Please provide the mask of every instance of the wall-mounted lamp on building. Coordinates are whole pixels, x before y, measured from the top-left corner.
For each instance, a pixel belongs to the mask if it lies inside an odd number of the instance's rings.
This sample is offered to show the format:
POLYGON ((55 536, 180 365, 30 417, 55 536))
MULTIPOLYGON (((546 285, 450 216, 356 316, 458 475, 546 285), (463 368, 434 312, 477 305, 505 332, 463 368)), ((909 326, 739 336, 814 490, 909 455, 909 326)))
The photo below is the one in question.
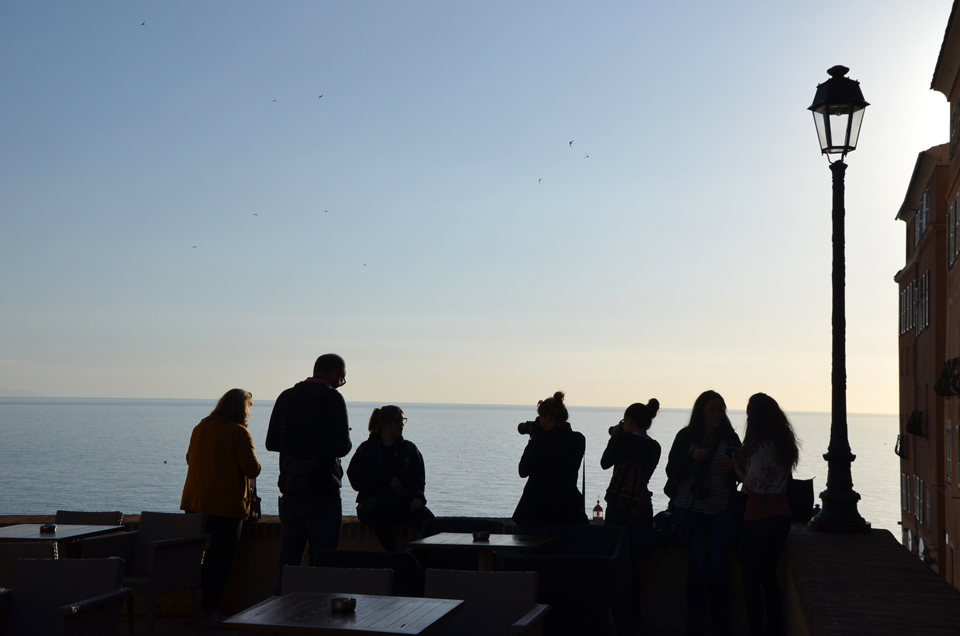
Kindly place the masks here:
POLYGON ((857 81, 845 77, 849 69, 843 66, 833 66, 828 72, 830 79, 818 85, 813 104, 808 108, 813 114, 822 154, 841 154, 840 160, 830 163, 830 169, 833 175, 833 284, 832 386, 831 429, 829 446, 824 458, 828 463, 827 488, 819 494, 823 503, 822 510, 808 524, 812 530, 834 532, 867 532, 871 526, 858 514, 857 505, 860 495, 853 490, 851 465, 855 458, 849 447, 846 400, 845 328, 844 177, 846 166, 843 160, 848 152, 856 148, 864 111, 868 104, 864 99, 857 81))

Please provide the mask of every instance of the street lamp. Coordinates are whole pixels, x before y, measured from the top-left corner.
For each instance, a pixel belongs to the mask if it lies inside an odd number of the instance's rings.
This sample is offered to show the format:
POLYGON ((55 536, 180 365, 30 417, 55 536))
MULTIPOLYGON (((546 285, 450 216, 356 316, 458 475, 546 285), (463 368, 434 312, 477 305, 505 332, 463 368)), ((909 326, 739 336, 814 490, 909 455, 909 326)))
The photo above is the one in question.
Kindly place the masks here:
POLYGON ((850 449, 848 438, 846 399, 845 338, 844 174, 847 167, 843 160, 848 152, 856 148, 864 110, 868 104, 864 99, 858 82, 844 76, 850 70, 843 66, 835 66, 827 70, 831 78, 819 85, 813 103, 809 108, 813 113, 822 155, 840 154, 840 160, 829 163, 833 177, 833 269, 832 276, 833 298, 832 329, 832 394, 830 444, 824 458, 828 463, 826 489, 819 494, 823 503, 822 510, 809 523, 810 530, 832 532, 868 532, 871 525, 863 519, 856 508, 860 496, 853 488, 851 465, 855 458, 850 449))

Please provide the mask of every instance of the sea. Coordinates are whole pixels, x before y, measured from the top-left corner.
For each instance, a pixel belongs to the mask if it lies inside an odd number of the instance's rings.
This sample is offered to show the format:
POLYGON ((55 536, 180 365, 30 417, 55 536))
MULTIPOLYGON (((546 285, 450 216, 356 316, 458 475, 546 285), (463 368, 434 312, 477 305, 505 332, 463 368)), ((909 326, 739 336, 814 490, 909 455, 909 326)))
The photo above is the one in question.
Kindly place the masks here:
MULTIPOLYGON (((119 510, 129 515, 145 511, 178 511, 187 468, 185 457, 193 427, 214 408, 215 400, 143 399, 91 399, 0 397, 0 514, 52 514, 58 509, 85 510, 119 510)), ((404 437, 416 444, 425 458, 428 506, 438 516, 511 517, 524 485, 516 469, 528 437, 517 433, 517 424, 537 417, 533 406, 441 404, 399 404, 408 419, 404 437)), ((854 487, 860 494, 859 512, 876 528, 888 529, 899 539, 899 460, 894 451, 898 432, 898 415, 848 414, 850 447, 857 458, 852 467, 854 487)), ((571 426, 587 438, 585 461, 580 478, 585 484, 587 514, 602 500, 611 473, 600 468, 600 458, 609 438, 608 429, 622 418, 623 407, 569 407, 571 426)), ((829 444, 831 416, 827 413, 787 413, 803 446, 796 478, 814 478, 816 494, 826 487, 827 464, 822 457, 829 444)), ((273 402, 255 401, 248 426, 263 470, 257 482, 264 515, 277 514, 278 454, 265 451, 263 446, 273 402)), ((648 433, 662 445, 662 458, 650 482, 655 512, 667 508, 664 493, 666 456, 677 431, 688 423, 690 412, 685 409, 661 409, 648 433)), ((347 402, 354 449, 367 437, 367 421, 376 403, 347 402)), ((345 477, 343 490, 344 514, 355 514, 355 494, 345 477)), ((736 429, 743 436, 745 417, 744 411, 727 411, 736 429)), ((343 461, 344 469, 350 462, 350 454, 343 461)))

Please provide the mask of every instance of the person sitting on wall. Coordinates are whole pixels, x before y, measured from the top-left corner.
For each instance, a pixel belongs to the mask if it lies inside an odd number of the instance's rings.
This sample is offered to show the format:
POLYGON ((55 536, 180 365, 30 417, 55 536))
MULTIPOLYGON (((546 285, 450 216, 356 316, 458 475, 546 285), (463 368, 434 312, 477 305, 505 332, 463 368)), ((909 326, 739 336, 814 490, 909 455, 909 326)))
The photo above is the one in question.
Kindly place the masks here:
POLYGON ((351 460, 347 472, 350 483, 357 492, 357 514, 360 521, 372 528, 385 551, 397 551, 392 525, 398 523, 419 529, 425 520, 435 517, 426 506, 425 489, 425 470, 422 456, 415 444, 402 438, 406 418, 398 406, 388 405, 374 409, 369 422, 369 438, 358 447, 351 460))

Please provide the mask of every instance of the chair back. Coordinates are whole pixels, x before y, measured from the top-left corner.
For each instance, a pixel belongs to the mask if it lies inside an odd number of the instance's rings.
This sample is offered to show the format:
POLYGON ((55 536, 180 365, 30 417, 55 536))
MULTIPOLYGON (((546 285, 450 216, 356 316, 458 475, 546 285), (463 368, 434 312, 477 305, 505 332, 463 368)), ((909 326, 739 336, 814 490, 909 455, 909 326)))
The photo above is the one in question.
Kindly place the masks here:
POLYGON ((281 596, 296 591, 328 593, 362 594, 386 596, 391 594, 393 581, 393 571, 389 569, 376 569, 296 566, 286 565, 283 571, 281 596))
POLYGON ((56 513, 55 524, 78 525, 103 525, 118 526, 122 525, 123 514, 119 511, 102 512, 70 511, 58 510, 56 513))
POLYGON ((181 513, 141 512, 137 539, 134 549, 132 562, 128 573, 139 575, 147 574, 150 569, 150 542, 154 541, 199 535, 204 533, 206 518, 205 514, 181 513))
POLYGON ((417 597, 423 596, 423 571, 417 559, 410 552, 353 551, 349 550, 321 550, 316 553, 312 565, 326 567, 349 568, 385 568, 393 570, 393 586, 392 595, 398 596, 417 597))
POLYGON ((22 542, 0 543, 0 587, 9 588, 14 588, 15 563, 17 559, 25 558, 36 559, 58 559, 57 542, 46 542, 32 541, 30 542, 22 542))
POLYGON ((123 564, 120 558, 104 559, 19 559, 15 567, 14 593, 10 604, 5 634, 11 636, 46 634, 55 634, 61 632, 62 618, 58 610, 63 606, 109 593, 119 588, 123 564))
POLYGON ((431 598, 460 599, 465 601, 462 609, 439 625, 431 634, 469 636, 484 636, 488 634, 510 634, 510 626, 529 612, 537 604, 538 576, 537 572, 474 572, 458 570, 439 570, 427 569, 425 575, 425 596, 431 598))

